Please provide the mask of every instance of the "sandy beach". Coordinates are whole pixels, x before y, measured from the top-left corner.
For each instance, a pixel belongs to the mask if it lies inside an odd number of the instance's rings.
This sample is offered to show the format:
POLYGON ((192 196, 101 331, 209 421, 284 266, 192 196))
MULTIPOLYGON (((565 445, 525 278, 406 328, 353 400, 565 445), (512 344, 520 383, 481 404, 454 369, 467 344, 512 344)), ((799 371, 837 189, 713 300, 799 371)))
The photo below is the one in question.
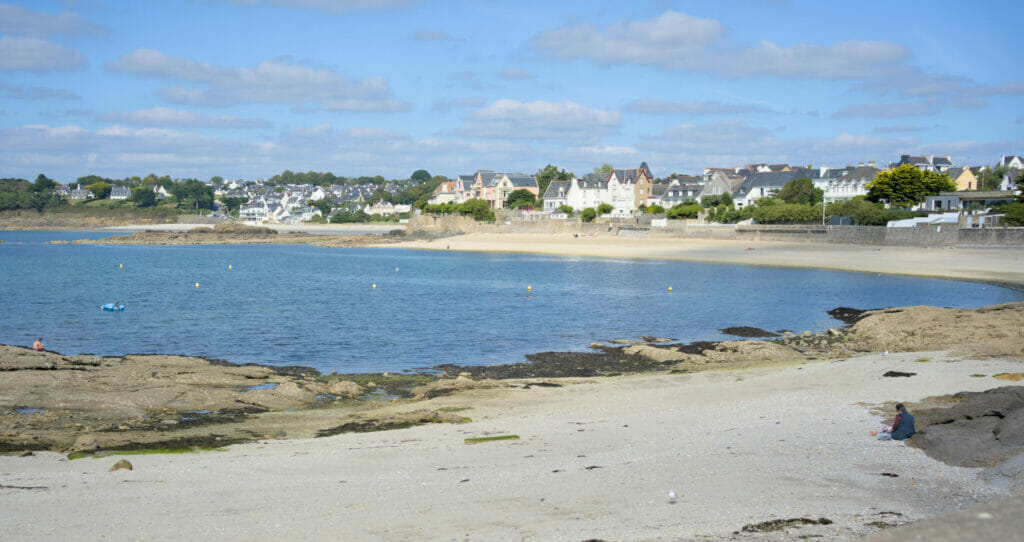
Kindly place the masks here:
MULTIPOLYGON (((351 540, 794 540, 816 535, 829 540, 898 533, 886 528, 945 517, 967 507, 1013 498, 1014 484, 986 469, 950 466, 905 443, 876 441, 866 433, 891 421, 893 403, 903 400, 913 412, 941 396, 1022 384, 994 376, 1022 371, 1020 326, 1010 322, 986 331, 1005 345, 991 354, 981 348, 923 352, 872 352, 823 361, 675 374, 664 372, 604 378, 564 378, 555 386, 507 386, 465 390, 416 403, 418 407, 470 417, 468 424, 436 423, 398 430, 282 440, 270 439, 198 453, 90 457, 72 460, 55 452, 0 456, 0 536, 5 540, 103 539, 108 540, 226 540, 332 538, 351 540), (761 533, 764 522, 794 519, 793 525, 761 533), (120 458, 130 460, 133 470, 110 470, 120 458), (517 437, 469 444, 466 439, 502 436, 517 437), (911 376, 884 377, 888 371, 911 376)), ((1024 285, 1020 249, 926 249, 920 248, 524 235, 467 235, 386 246, 438 250, 478 250, 621 258, 649 258, 760 265, 816 267, 878 273, 900 273, 1024 285)), ((916 322, 890 340, 909 341, 915 330, 942 333, 916 322)), ((977 529, 968 532, 976 540, 996 539, 977 529)))
MULTIPOLYGON (((474 422, 305 440, 267 441, 198 454, 128 456, 135 469, 108 472, 118 456, 70 460, 49 451, 32 457, 0 457, 0 517, 5 540, 128 539, 163 540, 200 539, 234 540, 303 538, 473 540, 632 540, 723 539, 747 525, 775 519, 828 518, 832 525, 794 527, 774 535, 783 539, 820 532, 829 540, 879 530, 870 523, 902 524, 1004 496, 1007 491, 991 488, 980 477, 981 470, 949 467, 902 443, 876 441, 865 434, 886 420, 876 408, 897 399, 911 403, 929 396, 994 387, 1000 381, 972 376, 1020 370, 1020 360, 952 360, 941 353, 929 353, 930 363, 920 363, 921 354, 870 355, 839 361, 772 369, 567 381, 565 387, 478 391, 435 399, 438 406, 464 407, 474 422), (464 438, 516 434, 520 439, 466 444, 464 438), (882 378, 890 370, 916 372, 913 378, 882 378)), ((766 539, 764 534, 741 534, 735 538, 766 539)))
POLYGON ((822 244, 670 238, 641 238, 604 235, 575 237, 570 233, 558 234, 468 234, 432 240, 409 241, 388 246, 394 248, 525 253, 565 256, 660 259, 712 263, 812 268, 864 272, 911 275, 994 282, 1024 287, 1024 247, 964 248, 853 245, 849 244, 822 244))

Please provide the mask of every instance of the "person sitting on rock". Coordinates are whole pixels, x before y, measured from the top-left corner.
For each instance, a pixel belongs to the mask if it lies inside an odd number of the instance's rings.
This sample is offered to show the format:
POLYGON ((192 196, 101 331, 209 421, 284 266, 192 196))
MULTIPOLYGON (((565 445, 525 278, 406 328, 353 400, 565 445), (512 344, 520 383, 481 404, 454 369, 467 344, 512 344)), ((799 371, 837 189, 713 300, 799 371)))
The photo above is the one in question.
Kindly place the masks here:
POLYGON ((879 440, 905 440, 915 434, 914 418, 906 409, 902 403, 897 403, 896 407, 897 413, 891 427, 884 427, 882 431, 868 431, 873 436, 877 436, 879 440))
POLYGON ((45 351, 45 347, 42 341, 42 338, 38 338, 33 344, 33 350, 36 351, 45 351))

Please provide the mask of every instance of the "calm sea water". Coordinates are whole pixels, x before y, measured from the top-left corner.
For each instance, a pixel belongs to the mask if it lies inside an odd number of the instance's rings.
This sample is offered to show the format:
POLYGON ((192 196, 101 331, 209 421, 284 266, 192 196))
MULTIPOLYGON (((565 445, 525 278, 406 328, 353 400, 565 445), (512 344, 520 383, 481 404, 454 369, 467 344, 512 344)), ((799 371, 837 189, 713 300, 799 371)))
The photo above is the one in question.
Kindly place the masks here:
POLYGON ((1024 293, 986 284, 858 273, 656 261, 377 249, 348 249, 282 245, 252 246, 110 246, 45 244, 52 239, 96 238, 106 234, 76 232, 0 232, 1 299, 0 343, 29 346, 40 335, 49 349, 66 354, 167 353, 204 356, 238 362, 312 366, 324 372, 401 371, 440 364, 496 364, 522 361, 524 354, 552 350, 585 350, 591 342, 651 335, 687 341, 726 339, 717 329, 738 325, 769 329, 822 330, 842 324, 825 313, 836 306, 871 308, 924 304, 971 307, 1024 299, 1024 293), (101 304, 118 300, 127 308, 122 314, 100 311, 101 304))

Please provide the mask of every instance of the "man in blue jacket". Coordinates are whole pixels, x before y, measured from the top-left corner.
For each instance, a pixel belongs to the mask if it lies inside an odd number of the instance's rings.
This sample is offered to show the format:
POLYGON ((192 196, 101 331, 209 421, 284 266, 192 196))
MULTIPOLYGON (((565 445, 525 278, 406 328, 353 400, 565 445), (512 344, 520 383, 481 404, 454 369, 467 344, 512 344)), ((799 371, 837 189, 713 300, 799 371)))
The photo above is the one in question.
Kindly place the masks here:
POLYGON ((879 440, 905 440, 915 434, 914 418, 906 409, 902 403, 897 403, 896 407, 897 413, 891 428, 885 428, 880 432, 872 431, 868 432, 873 436, 877 436, 879 440))

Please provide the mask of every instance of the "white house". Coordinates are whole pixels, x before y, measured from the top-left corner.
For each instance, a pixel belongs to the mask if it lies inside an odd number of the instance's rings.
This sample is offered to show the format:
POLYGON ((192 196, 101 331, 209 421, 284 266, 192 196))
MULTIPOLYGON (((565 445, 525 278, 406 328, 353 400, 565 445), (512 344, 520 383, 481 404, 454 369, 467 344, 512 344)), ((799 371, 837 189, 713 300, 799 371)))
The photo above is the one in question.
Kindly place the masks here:
POLYGON ((109 195, 109 199, 114 200, 125 200, 130 198, 131 194, 130 189, 125 186, 115 185, 117 186, 113 186, 109 195))

